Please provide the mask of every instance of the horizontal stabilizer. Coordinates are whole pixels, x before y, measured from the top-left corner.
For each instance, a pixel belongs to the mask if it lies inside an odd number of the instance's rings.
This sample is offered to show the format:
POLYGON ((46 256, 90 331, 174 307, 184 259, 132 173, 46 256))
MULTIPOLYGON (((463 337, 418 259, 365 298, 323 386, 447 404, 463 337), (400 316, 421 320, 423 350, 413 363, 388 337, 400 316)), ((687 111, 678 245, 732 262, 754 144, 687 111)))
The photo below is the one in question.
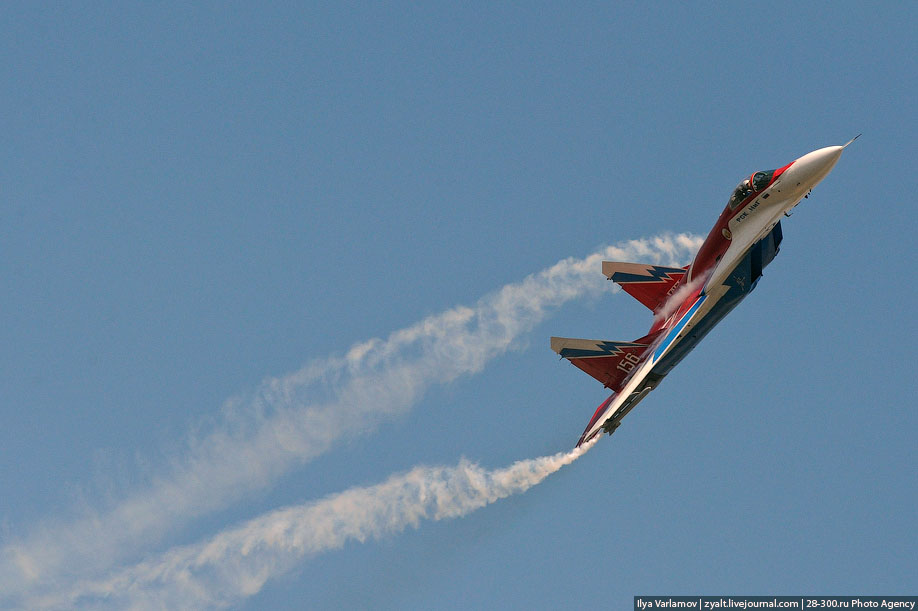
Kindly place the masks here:
POLYGON ((657 334, 653 334, 632 342, 623 342, 551 337, 551 348, 562 357, 569 360, 573 364, 614 391, 618 391, 628 376, 643 359, 646 351, 657 334))
POLYGON ((676 268, 646 264, 603 261, 602 266, 603 274, 612 281, 617 283, 629 294, 653 311, 657 310, 665 301, 676 285, 684 276, 687 268, 676 268))

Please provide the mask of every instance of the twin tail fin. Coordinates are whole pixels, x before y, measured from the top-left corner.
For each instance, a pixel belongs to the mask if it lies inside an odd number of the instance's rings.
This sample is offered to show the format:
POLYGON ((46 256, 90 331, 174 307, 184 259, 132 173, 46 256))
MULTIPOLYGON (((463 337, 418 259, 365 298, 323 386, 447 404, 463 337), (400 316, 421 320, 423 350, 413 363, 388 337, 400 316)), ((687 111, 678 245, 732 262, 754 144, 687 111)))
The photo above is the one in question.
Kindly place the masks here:
POLYGON ((688 268, 676 268, 646 264, 603 261, 602 266, 602 271, 605 276, 622 287, 624 291, 628 293, 654 312, 658 310, 672 293, 678 283, 682 280, 688 268))
POLYGON ((606 387, 616 392, 620 390, 638 364, 644 360, 648 349, 661 331, 652 334, 631 342, 626 342, 551 337, 551 348, 563 358, 567 359, 574 365, 602 383, 606 387))

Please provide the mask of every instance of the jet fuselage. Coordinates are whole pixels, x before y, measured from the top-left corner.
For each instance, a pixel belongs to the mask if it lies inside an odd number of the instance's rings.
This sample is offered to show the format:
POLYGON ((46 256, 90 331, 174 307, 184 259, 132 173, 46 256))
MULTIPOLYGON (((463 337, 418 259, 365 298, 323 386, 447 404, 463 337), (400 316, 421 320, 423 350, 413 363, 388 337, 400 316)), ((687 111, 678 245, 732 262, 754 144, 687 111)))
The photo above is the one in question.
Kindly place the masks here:
POLYGON ((646 338, 652 338, 640 354, 629 353, 617 367, 630 370, 610 397, 600 405, 577 444, 584 444, 602 431, 613 432, 623 417, 661 381, 729 311, 754 289, 764 269, 777 253, 782 239, 780 219, 800 202, 832 170, 846 145, 817 149, 776 170, 755 173, 738 185, 726 206, 684 274, 669 290, 664 300, 654 312, 654 321, 646 338))

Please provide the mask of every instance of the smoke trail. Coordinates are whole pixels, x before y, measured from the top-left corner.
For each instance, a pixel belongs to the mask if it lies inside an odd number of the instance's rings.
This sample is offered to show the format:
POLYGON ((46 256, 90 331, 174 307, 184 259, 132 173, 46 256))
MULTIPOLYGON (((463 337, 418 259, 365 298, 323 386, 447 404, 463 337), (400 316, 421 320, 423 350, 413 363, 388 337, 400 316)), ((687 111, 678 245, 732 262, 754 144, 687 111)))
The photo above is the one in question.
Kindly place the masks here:
POLYGON ((564 303, 588 295, 598 295, 613 288, 599 272, 601 259, 640 260, 663 265, 680 265, 700 246, 701 238, 685 233, 624 242, 579 259, 569 258, 484 297, 471 307, 459 306, 391 334, 386 340, 374 339, 355 345, 343 356, 318 360, 289 375, 265 381, 250 399, 228 402, 220 423, 204 436, 190 438, 182 454, 170 458, 155 478, 102 509, 84 509, 83 514, 71 519, 45 519, 28 536, 6 541, 0 551, 0 602, 44 590, 56 590, 76 580, 100 574, 200 516, 225 507, 256 490, 268 487, 284 474, 327 450, 343 436, 370 432, 383 420, 408 411, 431 385, 480 371, 488 361, 512 348, 515 340, 564 303))
POLYGON ((420 466, 374 486, 350 489, 317 502, 275 510, 200 543, 170 550, 153 560, 140 563, 103 581, 81 584, 62 599, 31 600, 36 606, 110 606, 116 608, 195 608, 224 606, 259 592, 268 580, 282 575, 303 558, 341 547, 349 540, 363 541, 401 532, 410 527, 417 528, 422 520, 438 520, 461 517, 505 497, 523 492, 584 454, 596 440, 573 451, 519 462, 503 469, 488 471, 463 459, 456 467, 420 466))
POLYGON ((685 299, 704 284, 706 277, 700 275, 695 277, 686 284, 681 286, 669 297, 660 309, 654 315, 654 321, 665 319, 675 312, 685 299))

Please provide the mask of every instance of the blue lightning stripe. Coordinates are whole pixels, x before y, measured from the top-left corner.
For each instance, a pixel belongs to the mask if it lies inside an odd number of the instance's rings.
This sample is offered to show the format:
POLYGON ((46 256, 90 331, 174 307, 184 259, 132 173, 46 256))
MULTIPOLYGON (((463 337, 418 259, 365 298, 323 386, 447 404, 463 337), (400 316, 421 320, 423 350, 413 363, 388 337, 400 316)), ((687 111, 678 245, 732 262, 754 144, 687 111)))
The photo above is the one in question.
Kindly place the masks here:
POLYGON ((678 335, 706 299, 708 295, 701 295, 692 307, 682 318, 679 322, 667 335, 663 342, 659 345, 654 354, 653 359, 654 361, 658 360, 670 345, 674 342, 678 335))
POLYGON ((564 358, 581 358, 605 356, 615 356, 624 352, 622 348, 636 347, 645 348, 647 344, 628 342, 599 341, 595 343, 596 349, 588 349, 566 348, 562 349, 559 354, 564 358))
POLYGON ((683 275, 686 270, 679 268, 674 268, 659 266, 648 266, 647 275, 622 272, 616 272, 612 275, 611 280, 617 283, 633 283, 656 282, 663 282, 672 280, 672 275, 683 275))

